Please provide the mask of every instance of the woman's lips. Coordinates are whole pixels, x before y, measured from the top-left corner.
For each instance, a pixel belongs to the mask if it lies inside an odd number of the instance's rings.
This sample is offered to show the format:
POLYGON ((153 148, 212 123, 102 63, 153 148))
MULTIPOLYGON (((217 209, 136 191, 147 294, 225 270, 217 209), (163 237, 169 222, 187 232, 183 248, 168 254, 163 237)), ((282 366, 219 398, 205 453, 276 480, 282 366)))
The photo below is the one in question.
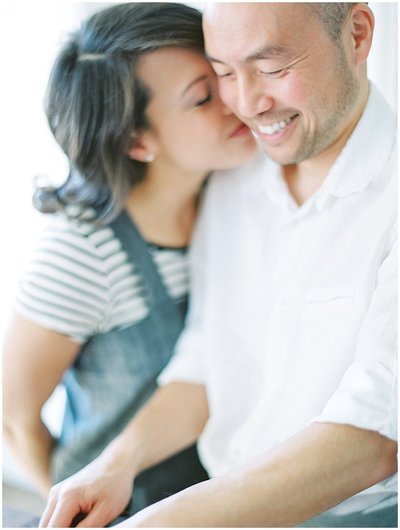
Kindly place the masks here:
POLYGON ((240 123, 233 131, 229 136, 229 138, 231 138, 248 135, 250 133, 250 129, 243 123, 240 123))

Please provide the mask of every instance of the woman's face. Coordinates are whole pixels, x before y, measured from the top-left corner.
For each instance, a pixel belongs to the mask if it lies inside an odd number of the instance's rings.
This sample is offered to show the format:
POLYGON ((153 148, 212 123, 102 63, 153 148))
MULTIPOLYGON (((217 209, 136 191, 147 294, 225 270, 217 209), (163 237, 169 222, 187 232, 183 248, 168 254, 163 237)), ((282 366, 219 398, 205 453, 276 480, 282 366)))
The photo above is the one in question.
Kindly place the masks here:
POLYGON ((150 101, 146 113, 151 128, 142 135, 150 152, 156 156, 155 164, 159 165, 163 164, 181 171, 191 173, 207 173, 212 170, 233 168, 245 162, 255 151, 255 141, 249 129, 241 123, 221 101, 218 93, 216 76, 206 59, 195 51, 178 48, 165 48, 143 55, 138 66, 138 75, 150 91, 150 101))

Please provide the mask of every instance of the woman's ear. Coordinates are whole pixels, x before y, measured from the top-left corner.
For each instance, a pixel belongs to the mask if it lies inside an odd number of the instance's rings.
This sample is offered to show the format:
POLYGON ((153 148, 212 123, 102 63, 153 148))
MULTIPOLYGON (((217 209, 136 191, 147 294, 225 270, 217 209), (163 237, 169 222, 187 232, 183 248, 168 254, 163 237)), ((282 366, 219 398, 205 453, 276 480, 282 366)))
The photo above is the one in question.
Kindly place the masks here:
POLYGON ((154 161, 156 154, 156 148, 155 144, 152 140, 149 133, 146 132, 138 135, 132 135, 131 140, 131 144, 126 154, 132 159, 142 162, 150 162, 154 161))
POLYGON ((362 64, 366 62, 371 46, 374 27, 374 16, 370 8, 365 3, 358 3, 351 9, 349 22, 350 24, 350 29, 354 58, 356 64, 362 64))

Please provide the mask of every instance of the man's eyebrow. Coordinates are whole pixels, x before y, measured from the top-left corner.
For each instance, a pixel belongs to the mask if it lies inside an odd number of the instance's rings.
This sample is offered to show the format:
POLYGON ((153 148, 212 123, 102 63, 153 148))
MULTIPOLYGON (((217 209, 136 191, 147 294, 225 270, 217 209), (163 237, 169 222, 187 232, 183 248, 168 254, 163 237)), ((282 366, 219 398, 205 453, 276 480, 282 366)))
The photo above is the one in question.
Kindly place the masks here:
POLYGON ((291 48, 280 45, 268 45, 264 47, 256 50, 245 58, 243 62, 249 62, 266 59, 273 59, 283 57, 287 57, 291 52, 291 48))
MULTIPOLYGON (((277 58, 288 57, 291 53, 291 48, 280 45, 267 45, 263 47, 258 49, 257 49, 239 62, 246 63, 261 60, 275 59, 277 58)), ((226 64, 222 60, 207 54, 206 56, 209 62, 212 62, 222 64, 226 64)))
POLYGON ((202 74, 190 82, 185 88, 182 92, 181 97, 181 98, 189 91, 191 87, 199 82, 204 81, 202 80, 207 80, 208 78, 207 74, 202 74))

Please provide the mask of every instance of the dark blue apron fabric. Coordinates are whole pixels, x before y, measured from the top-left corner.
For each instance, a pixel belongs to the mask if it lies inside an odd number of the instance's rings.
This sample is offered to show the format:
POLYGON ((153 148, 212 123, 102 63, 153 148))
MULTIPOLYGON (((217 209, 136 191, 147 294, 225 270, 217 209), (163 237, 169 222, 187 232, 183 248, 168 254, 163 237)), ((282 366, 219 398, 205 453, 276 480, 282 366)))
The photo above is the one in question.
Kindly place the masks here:
MULTIPOLYGON (((176 340, 183 326, 187 305, 187 297, 177 301, 169 295, 152 258, 147 244, 143 239, 127 213, 123 211, 110 226, 144 280, 149 308, 149 316, 126 328, 98 334, 90 338, 83 347, 75 363, 66 373, 63 381, 66 389, 67 401, 61 436, 53 452, 52 467, 53 483, 58 482, 73 474, 93 460, 124 427, 156 389, 156 379, 171 357, 176 340)), ((192 447, 172 459, 139 476, 135 482, 135 495, 130 507, 131 513, 187 486, 208 478, 198 459, 196 448, 192 447)))

